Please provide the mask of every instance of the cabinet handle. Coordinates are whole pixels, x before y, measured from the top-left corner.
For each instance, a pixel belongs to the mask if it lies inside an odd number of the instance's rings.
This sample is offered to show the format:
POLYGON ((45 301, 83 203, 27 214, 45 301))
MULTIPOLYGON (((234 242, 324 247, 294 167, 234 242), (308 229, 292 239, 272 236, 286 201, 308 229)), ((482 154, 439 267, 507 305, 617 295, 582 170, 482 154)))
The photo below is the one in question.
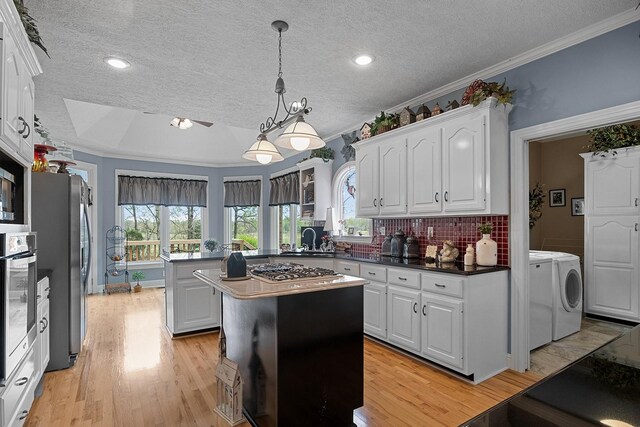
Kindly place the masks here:
POLYGON ((25 131, 27 128, 27 124, 23 117, 22 116, 18 116, 18 120, 22 122, 24 126, 23 129, 19 130, 18 129, 18 134, 22 135, 25 131))
POLYGON ((37 299, 41 299, 42 297, 42 296, 38 294, 37 297, 37 299))
POLYGON ((637 207, 639 204, 639 198, 635 198, 635 206, 637 207))
POLYGON ((373 206, 376 207, 377 207, 376 200, 377 202, 377 198, 374 198, 373 201, 373 206))
POLYGON ((42 326, 41 330, 40 328, 40 333, 43 333, 45 329, 46 329, 44 320, 43 319, 39 322, 42 326))
POLYGON ((403 281, 407 281, 407 278, 405 277, 398 277, 399 280, 403 281))
POLYGON ((422 310, 423 315, 426 316, 426 305, 423 305, 422 310))
POLYGON ((374 272, 368 272, 369 275, 371 275, 375 276, 377 274, 374 272))
POLYGON ((21 412, 21 416, 17 419, 20 420, 24 420, 28 415, 28 410, 24 410, 21 412))
POLYGON ((444 288, 447 286, 445 285, 440 284, 436 283, 435 283, 435 286, 439 288, 444 288))
POLYGON ((45 326, 45 329, 48 328, 49 323, 48 318, 47 319, 46 317, 42 319, 46 322, 45 326))
POLYGON ((448 202, 448 191, 445 191, 444 196, 445 203, 446 202, 448 202))
POLYGON ((346 271, 350 271, 352 270, 348 267, 344 267, 344 270, 346 271))
POLYGON ((635 230, 637 233, 638 229, 638 223, 636 223, 635 226, 635 230))
POLYGON ((24 385, 28 382, 28 378, 27 377, 23 377, 19 379, 15 382, 16 387, 17 386, 21 386, 24 385))
POLYGON ((413 309, 414 313, 418 314, 417 313, 417 302, 414 302, 413 309))
POLYGON ((437 203, 439 202, 438 195, 439 197, 439 192, 436 192, 434 196, 435 202, 437 203))
POLYGON ((47 292, 50 290, 50 287, 46 287, 44 291, 47 292))
POLYGON ((382 199, 381 197, 379 202, 381 207, 383 206, 383 197, 382 199))
POLYGON ((216 293, 216 289, 215 288, 211 288, 213 289, 213 293, 211 294, 215 295, 216 293))
POLYGON ((31 130, 31 129, 28 123, 27 122, 23 123, 25 124, 27 132, 26 134, 22 136, 25 139, 29 137, 31 130))

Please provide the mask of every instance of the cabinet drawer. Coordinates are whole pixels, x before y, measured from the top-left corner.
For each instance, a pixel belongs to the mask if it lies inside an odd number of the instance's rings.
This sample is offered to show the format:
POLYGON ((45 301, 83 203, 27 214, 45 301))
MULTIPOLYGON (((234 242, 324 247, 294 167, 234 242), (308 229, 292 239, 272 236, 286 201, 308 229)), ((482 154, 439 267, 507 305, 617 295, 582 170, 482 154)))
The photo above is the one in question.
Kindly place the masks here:
POLYGON ((2 396, 2 400, 4 421, 3 425, 7 426, 11 424, 13 415, 17 410, 20 402, 25 394, 31 387, 30 387, 35 380, 34 375, 36 370, 35 365, 35 352, 33 347, 18 369, 17 372, 7 384, 7 388, 2 396))
POLYGON ((396 269, 388 268, 388 283, 402 286, 415 289, 420 289, 420 272, 416 271, 412 271, 408 269, 396 269))
POLYGON ((339 273, 354 276, 360 276, 360 265, 355 262, 344 261, 340 260, 335 263, 336 267, 335 270, 339 273))
POLYGON ((48 298, 50 287, 49 282, 49 278, 45 276, 44 278, 40 280, 37 284, 37 295, 39 295, 38 302, 40 302, 48 298))
POLYGON ((370 280, 380 282, 386 283, 387 279, 387 269, 384 267, 374 265, 362 264, 360 266, 360 277, 370 280))
POLYGON ((463 279, 452 277, 445 277, 441 275, 436 275, 426 274, 422 273, 422 284, 423 290, 434 293, 459 297, 463 297, 463 279))
POLYGON ((195 270, 206 269, 220 269, 220 261, 212 261, 214 262, 202 263, 189 263, 185 265, 179 265, 176 269, 176 274, 177 279, 194 279, 193 273, 195 270))

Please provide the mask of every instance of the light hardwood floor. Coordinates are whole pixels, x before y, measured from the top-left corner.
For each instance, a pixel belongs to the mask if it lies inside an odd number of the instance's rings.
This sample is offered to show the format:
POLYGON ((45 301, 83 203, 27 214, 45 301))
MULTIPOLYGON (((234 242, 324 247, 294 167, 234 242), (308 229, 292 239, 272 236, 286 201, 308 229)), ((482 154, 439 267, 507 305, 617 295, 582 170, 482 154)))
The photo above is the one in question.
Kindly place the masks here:
MULTIPOLYGON (((84 348, 74 368, 45 374, 44 394, 35 401, 27 421, 26 426, 81 426, 90 425, 113 426, 228 426, 213 411, 215 404, 215 368, 217 357, 217 333, 172 340, 164 328, 164 289, 145 289, 142 293, 89 296, 89 326, 84 348)), ((387 348, 373 341, 365 339, 365 405, 355 412, 354 421, 358 426, 419 426, 458 425, 541 379, 538 375, 508 371, 475 386, 387 348)))

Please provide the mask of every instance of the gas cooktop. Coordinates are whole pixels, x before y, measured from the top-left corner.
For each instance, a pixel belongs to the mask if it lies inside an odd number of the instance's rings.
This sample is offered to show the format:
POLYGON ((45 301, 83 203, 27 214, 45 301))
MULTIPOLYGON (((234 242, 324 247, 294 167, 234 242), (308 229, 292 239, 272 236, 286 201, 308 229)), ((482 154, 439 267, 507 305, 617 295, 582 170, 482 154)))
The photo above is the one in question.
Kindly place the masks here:
POLYGON ((332 276, 337 276, 336 272, 330 269, 315 267, 308 267, 293 263, 276 263, 274 264, 263 264, 251 266, 250 271, 253 276, 270 280, 271 281, 282 281, 300 279, 322 278, 332 276))

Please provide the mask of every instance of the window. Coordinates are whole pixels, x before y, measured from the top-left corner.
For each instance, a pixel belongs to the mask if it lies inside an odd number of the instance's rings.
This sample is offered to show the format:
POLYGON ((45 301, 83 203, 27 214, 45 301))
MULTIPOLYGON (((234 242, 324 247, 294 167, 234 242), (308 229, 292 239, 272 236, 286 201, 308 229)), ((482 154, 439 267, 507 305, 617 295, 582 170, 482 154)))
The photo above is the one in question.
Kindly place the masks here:
MULTIPOLYGON (((155 265, 161 262, 160 256, 164 250, 172 253, 185 252, 201 252, 203 248, 203 238, 207 238, 207 208, 196 206, 164 206, 153 204, 125 204, 116 207, 118 225, 124 228, 128 240, 127 247, 129 263, 140 266, 146 264, 155 265)), ((157 178, 190 179, 202 179, 202 177, 187 177, 144 172, 139 175, 157 178)), ((116 171, 116 175, 133 175, 132 171, 116 171)))
POLYGON ((365 218, 360 218, 356 217, 356 204, 357 190, 355 186, 356 180, 356 170, 354 162, 348 162, 337 171, 334 180, 334 204, 336 216, 336 221, 342 221, 341 228, 344 237, 366 237, 371 236, 372 220, 365 218))
POLYGON ((262 231, 261 217, 262 193, 262 176, 255 177, 241 177, 225 178, 224 183, 224 243, 231 246, 232 250, 253 250, 261 247, 262 231))
POLYGON ((275 206, 272 207, 272 217, 274 221, 273 236, 276 236, 276 247, 280 248, 282 244, 287 244, 291 245, 295 242, 295 247, 301 248, 301 242, 300 229, 314 225, 313 221, 308 219, 301 219, 300 205, 294 204, 289 205, 275 206))

